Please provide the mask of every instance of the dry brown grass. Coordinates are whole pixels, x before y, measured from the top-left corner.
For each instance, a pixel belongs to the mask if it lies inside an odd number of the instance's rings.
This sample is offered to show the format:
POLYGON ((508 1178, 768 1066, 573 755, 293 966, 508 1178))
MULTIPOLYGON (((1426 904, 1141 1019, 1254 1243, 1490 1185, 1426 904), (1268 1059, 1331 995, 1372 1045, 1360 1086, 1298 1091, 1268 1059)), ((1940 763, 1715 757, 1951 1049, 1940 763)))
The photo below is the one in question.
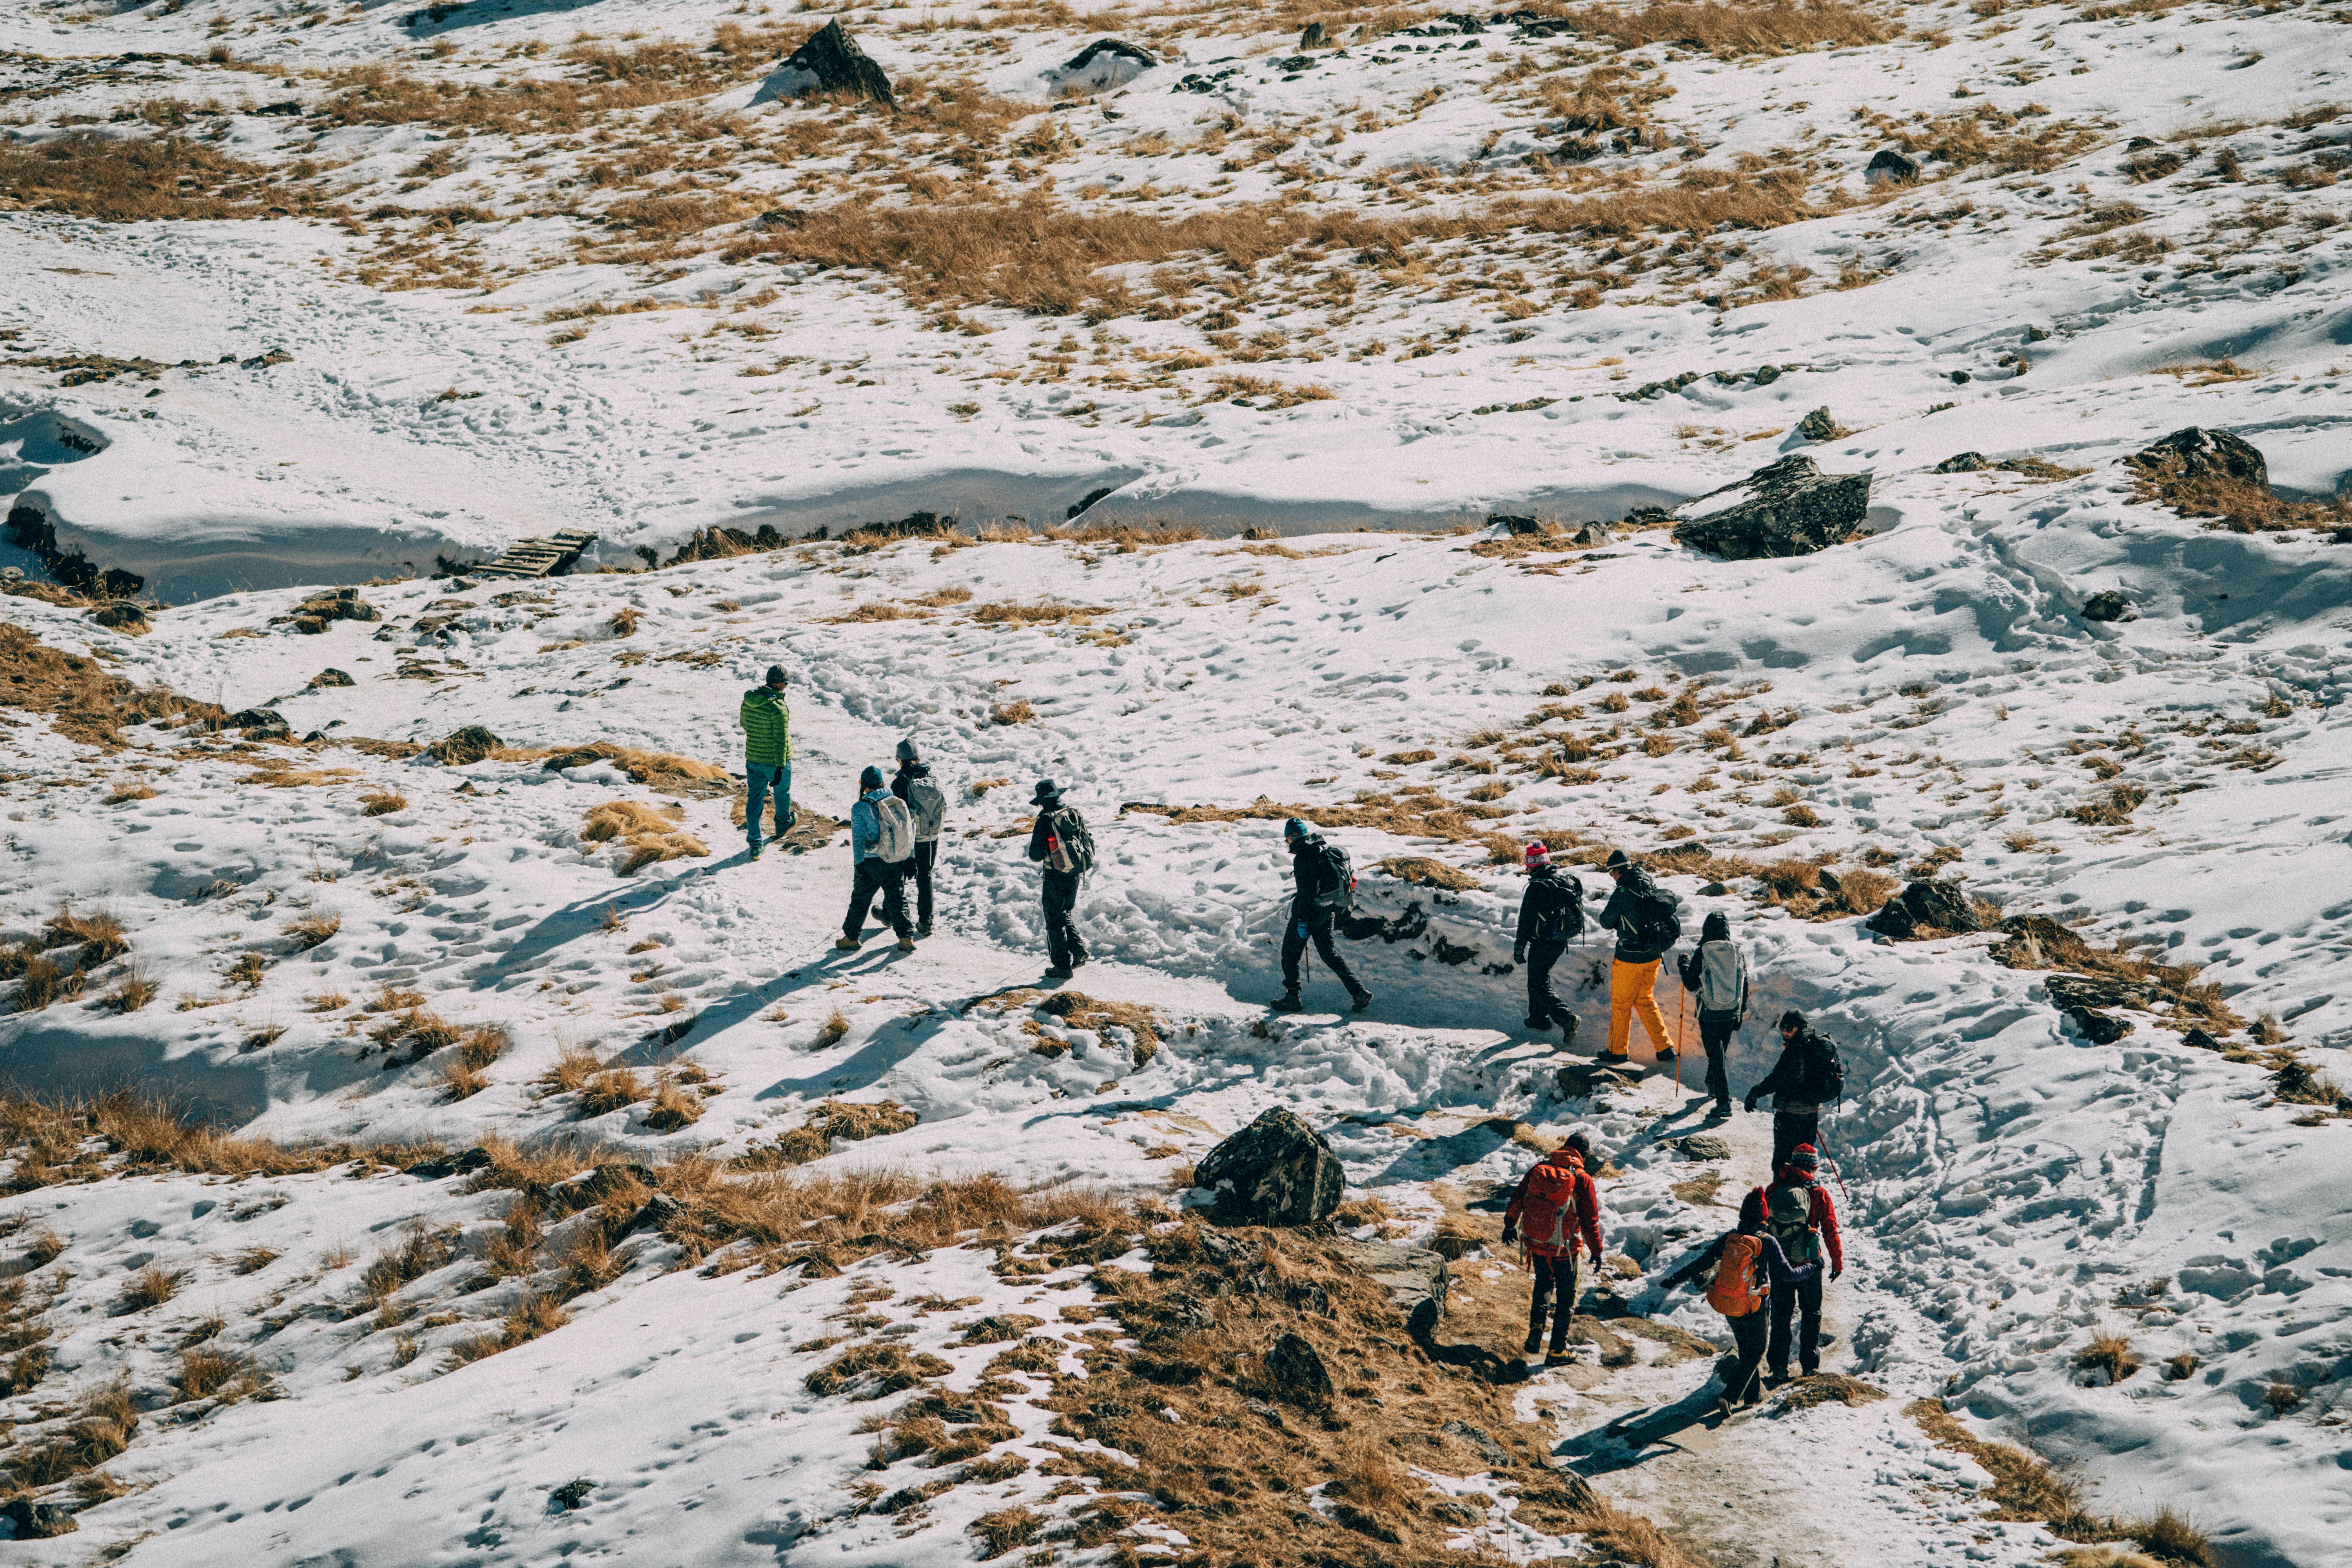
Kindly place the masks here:
POLYGON ((676 816, 638 802, 614 801, 593 807, 585 816, 580 837, 590 843, 614 842, 623 851, 617 869, 625 876, 647 865, 677 858, 707 857, 710 851, 703 841, 680 828, 676 816))
POLYGON ((408 805, 406 797, 388 790, 376 789, 364 792, 361 797, 362 816, 370 817, 381 816, 405 809, 408 805))
POLYGON ((554 772, 589 765, 599 761, 608 763, 640 785, 678 793, 706 794, 691 788, 692 784, 727 785, 730 780, 726 769, 679 755, 600 742, 559 748, 503 748, 491 754, 498 760, 530 761, 543 759, 542 771, 554 772))
POLYGON ((357 1301, 349 1310, 354 1316, 376 1310, 404 1287, 449 1264, 457 1256, 452 1244, 455 1229, 436 1229, 418 1221, 412 1224, 398 1241, 380 1251, 362 1273, 357 1301))
POLYGON ((992 724, 1008 727, 1034 721, 1035 714, 1032 705, 1024 699, 1011 703, 997 705, 991 711, 990 720, 992 724))
POLYGON ((182 1351, 176 1378, 178 1403, 215 1397, 221 1404, 232 1404, 268 1388, 268 1378, 248 1357, 235 1352, 190 1349, 182 1351))
POLYGON ((2081 1369, 2105 1371, 2111 1383, 2118 1384, 2129 1378, 2141 1363, 2127 1337, 2110 1331, 2101 1331, 2094 1334, 2087 1345, 2076 1353, 2075 1363, 2081 1369))
POLYGON ((501 1319, 497 1332, 478 1332, 451 1347, 451 1368, 459 1367, 523 1344, 569 1323, 569 1316, 553 1298, 539 1294, 527 1294, 501 1319))
POLYGON ((887 1099, 879 1102, 824 1101, 810 1111, 803 1126, 782 1134, 772 1144, 753 1147, 734 1163, 737 1170, 777 1170, 803 1164, 826 1155, 836 1142, 858 1142, 904 1131, 919 1123, 918 1113, 887 1099))
POLYGON ((1581 34, 1604 37, 1625 50, 1660 43, 1694 45, 1710 54, 1726 58, 1798 52, 1819 47, 1853 47, 1888 41, 1905 29, 1870 12, 1831 0, 1803 4, 1782 0, 1769 4, 1687 4, 1674 0, 1658 0, 1638 10, 1609 6, 1586 7, 1573 12, 1581 34))
POLYGON ((110 911, 102 908, 85 913, 76 913, 69 905, 63 905, 45 922, 43 946, 51 949, 68 946, 78 947, 76 968, 86 973, 126 952, 130 946, 121 921, 110 911))
POLYGON ((626 1068, 614 1068, 599 1072, 585 1082, 579 1092, 579 1113, 585 1118, 607 1114, 646 1099, 649 1091, 634 1072, 626 1068))
POLYGON ((207 220, 263 218, 273 205, 304 216, 339 211, 307 181, 287 170, 245 162, 196 141, 177 136, 117 138, 85 132, 0 146, 0 186, 27 204, 104 222, 131 222, 175 218, 207 220))
POLYGON ((133 962, 119 975, 101 998, 103 1005, 117 1011, 126 1013, 141 1010, 154 999, 161 987, 152 971, 143 963, 133 962))
POLYGON ((337 912, 312 908, 279 928, 296 952, 309 951, 331 939, 340 930, 341 916, 337 912))
POLYGON ((705 1107, 701 1098, 687 1089, 669 1073, 657 1074, 650 1105, 643 1116, 646 1125, 656 1131, 676 1131, 692 1124, 703 1115, 705 1107))
POLYGON ((176 1295, 186 1276, 184 1271, 169 1269, 160 1265, 151 1264, 132 1275, 122 1288, 118 1300, 118 1310, 126 1312, 141 1310, 164 1303, 176 1295))
POLYGON ((89 1391, 67 1414, 67 1424, 46 1441, 33 1447, 21 1436, 9 1465, 15 1480, 23 1486, 37 1488, 58 1484, 117 1458, 127 1449, 138 1426, 137 1407, 127 1384, 117 1383, 89 1391))

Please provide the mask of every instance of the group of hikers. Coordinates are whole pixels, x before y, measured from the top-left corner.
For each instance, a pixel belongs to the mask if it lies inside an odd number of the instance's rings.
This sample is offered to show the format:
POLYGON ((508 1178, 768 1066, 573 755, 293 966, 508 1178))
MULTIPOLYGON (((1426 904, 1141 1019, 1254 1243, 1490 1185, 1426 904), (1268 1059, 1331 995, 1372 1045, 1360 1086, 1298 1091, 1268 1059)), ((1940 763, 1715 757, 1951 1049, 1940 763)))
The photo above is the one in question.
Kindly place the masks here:
MULTIPOLYGON (((1823 1267, 1834 1279, 1844 1268, 1833 1204, 1818 1183, 1821 1110, 1843 1097, 1843 1064, 1835 1046, 1792 1010, 1779 1020, 1783 1051, 1773 1069, 1744 1096, 1749 1112, 1766 1094, 1775 1099, 1773 1180, 1746 1195, 1738 1225, 1667 1279, 1671 1289, 1713 1270, 1707 1300, 1729 1320, 1739 1359, 1727 1381, 1723 1409, 1759 1402, 1758 1368, 1768 1386, 1787 1379, 1791 1350, 1805 1374, 1818 1371, 1823 1267)), ((877 898, 902 952, 932 932, 935 865, 947 800, 911 739, 898 742, 896 774, 864 767, 850 817, 854 882, 837 948, 855 951, 877 898), (910 879, 917 900, 911 919, 906 902, 910 879)), ((1538 1354, 1550 1317, 1549 1357, 1563 1359, 1580 1278, 1580 1257, 1600 1265, 1602 1247, 1589 1140, 1580 1131, 1526 1173, 1507 1207, 1503 1242, 1522 1238, 1534 1281, 1525 1354, 1538 1354)), ((1596 923, 1615 934, 1607 1054, 1626 1059, 1636 1017, 1662 1063, 1676 1062, 1678 1047, 1654 994, 1661 964, 1682 938, 1680 900, 1620 848, 1602 861, 1613 886, 1596 923)), ((1339 919, 1353 908, 1355 879, 1349 853, 1294 816, 1283 825, 1294 883, 1280 954, 1284 985, 1276 1011, 1301 1010, 1301 963, 1310 943, 1360 1013, 1374 1002, 1335 944, 1339 919)), ((1580 879, 1557 868, 1540 841, 1524 848, 1528 878, 1515 931, 1514 963, 1527 965, 1528 1028, 1575 1037, 1578 1018, 1556 996, 1551 971, 1585 928, 1586 894, 1580 879)), ((1048 777, 1036 781, 1027 858, 1040 866, 1050 980, 1067 980, 1089 956, 1072 918, 1082 878, 1094 867, 1095 848, 1085 821, 1048 777)), ((1727 1051, 1749 1006, 1749 973, 1721 910, 1706 914, 1697 945, 1677 963, 1683 989, 1696 999, 1712 1119, 1732 1114, 1727 1051)), ((772 665, 762 685, 744 693, 739 717, 746 736, 746 827, 750 858, 761 858, 769 803, 779 839, 793 826, 786 671, 772 665)))

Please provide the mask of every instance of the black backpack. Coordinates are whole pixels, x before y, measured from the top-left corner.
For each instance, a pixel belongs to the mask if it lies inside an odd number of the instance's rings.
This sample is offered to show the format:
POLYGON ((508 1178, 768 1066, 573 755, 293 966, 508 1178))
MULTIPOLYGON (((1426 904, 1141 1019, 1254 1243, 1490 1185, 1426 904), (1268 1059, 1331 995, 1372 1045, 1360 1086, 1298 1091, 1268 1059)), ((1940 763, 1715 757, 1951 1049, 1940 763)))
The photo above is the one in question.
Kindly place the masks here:
POLYGON ((1066 866, 1053 866, 1057 871, 1081 876, 1090 871, 1095 865, 1095 850, 1088 829, 1076 810, 1066 806, 1055 810, 1047 816, 1048 832, 1057 843, 1063 858, 1070 862, 1066 866))
POLYGON ((1349 855, 1344 847, 1328 840, 1322 840, 1315 847, 1319 868, 1318 888, 1314 900, 1315 907, 1345 912, 1352 910, 1356 881, 1349 855))
POLYGON ((1808 1049, 1800 1072, 1800 1089, 1795 1098, 1804 1103, 1831 1106, 1843 1100, 1844 1090, 1844 1075, 1842 1059, 1835 1044, 1821 1034, 1808 1030, 1806 1042, 1808 1049))
POLYGON ((1639 949, 1664 952, 1677 942, 1682 933, 1678 898, 1670 891, 1654 886, 1648 893, 1638 897, 1632 922, 1633 943, 1639 949))
POLYGON ((1536 919, 1536 934, 1538 939, 1549 942, 1566 942, 1573 939, 1584 931, 1583 889, 1580 880, 1572 876, 1556 873, 1549 879, 1549 900, 1536 919))

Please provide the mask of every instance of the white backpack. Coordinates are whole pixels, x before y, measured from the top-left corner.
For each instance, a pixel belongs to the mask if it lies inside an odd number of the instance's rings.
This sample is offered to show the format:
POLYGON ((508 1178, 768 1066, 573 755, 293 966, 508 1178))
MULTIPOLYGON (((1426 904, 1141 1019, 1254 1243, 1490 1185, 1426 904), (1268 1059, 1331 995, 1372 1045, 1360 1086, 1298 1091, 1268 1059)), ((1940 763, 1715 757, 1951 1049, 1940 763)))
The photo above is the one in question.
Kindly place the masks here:
POLYGON ((915 835, 913 821, 906 803, 894 796, 887 796, 872 803, 877 816, 878 834, 873 855, 887 864, 908 860, 914 853, 915 835))
POLYGON ((1698 949, 1697 1004, 1702 1013, 1735 1013, 1740 1008, 1744 964, 1738 950, 1729 942, 1707 942, 1698 949))
POLYGON ((911 808, 915 822, 915 836, 919 841, 931 842, 940 837, 947 802, 943 793, 929 777, 913 779, 908 783, 907 803, 911 808))

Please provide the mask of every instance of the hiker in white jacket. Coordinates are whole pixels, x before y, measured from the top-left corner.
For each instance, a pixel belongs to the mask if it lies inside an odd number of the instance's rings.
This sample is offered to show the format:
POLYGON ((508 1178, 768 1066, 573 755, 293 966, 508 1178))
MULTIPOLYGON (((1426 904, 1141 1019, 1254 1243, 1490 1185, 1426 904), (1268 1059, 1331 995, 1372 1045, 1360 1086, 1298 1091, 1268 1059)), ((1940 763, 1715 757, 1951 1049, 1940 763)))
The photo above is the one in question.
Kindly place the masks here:
POLYGON ((1715 1099, 1712 1117, 1727 1119, 1732 1113, 1726 1062, 1727 1047, 1745 1016, 1749 995, 1745 957, 1730 940, 1727 916, 1719 910, 1706 916, 1699 945, 1680 961, 1680 974, 1685 989, 1696 994, 1701 1040, 1707 1062, 1706 1089, 1715 1099))

